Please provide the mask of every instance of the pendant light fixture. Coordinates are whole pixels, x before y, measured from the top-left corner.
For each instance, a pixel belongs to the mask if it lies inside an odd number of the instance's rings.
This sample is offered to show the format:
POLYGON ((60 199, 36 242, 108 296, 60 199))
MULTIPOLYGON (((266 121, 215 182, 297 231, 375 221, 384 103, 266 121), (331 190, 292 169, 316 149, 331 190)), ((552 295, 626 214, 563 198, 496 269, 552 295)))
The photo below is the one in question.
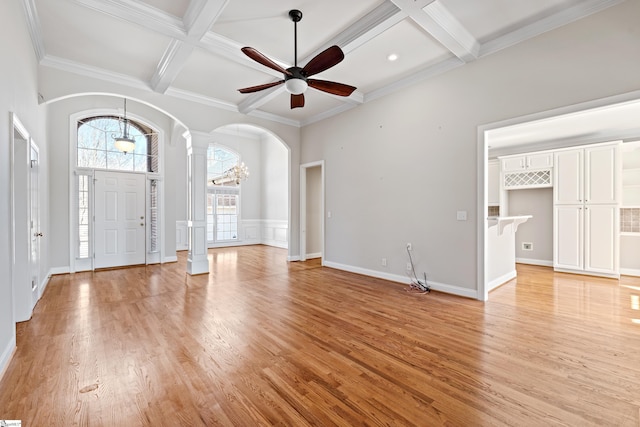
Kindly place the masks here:
POLYGON ((126 112, 126 103, 127 101, 125 97, 124 102, 124 128, 122 136, 116 137, 114 135, 115 143, 115 147, 120 151, 126 154, 129 152, 133 152, 135 148, 135 143, 134 139, 129 136, 129 125, 126 112))

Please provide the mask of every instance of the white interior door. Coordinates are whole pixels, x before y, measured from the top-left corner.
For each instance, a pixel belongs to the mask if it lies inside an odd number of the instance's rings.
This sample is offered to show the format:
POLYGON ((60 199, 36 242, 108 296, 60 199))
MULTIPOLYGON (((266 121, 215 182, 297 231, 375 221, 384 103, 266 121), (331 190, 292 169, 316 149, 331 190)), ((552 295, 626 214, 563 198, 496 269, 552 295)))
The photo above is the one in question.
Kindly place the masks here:
POLYGON ((32 297, 32 301, 37 301, 40 297, 40 243, 40 239, 42 235, 40 228, 39 184, 39 151, 37 146, 32 140, 30 148, 30 236, 31 240, 30 247, 31 281, 32 297))
POLYGON ((100 171, 95 171, 95 259, 94 268, 105 268, 132 265, 145 264, 146 260, 145 231, 145 189, 146 177, 142 174, 100 171))

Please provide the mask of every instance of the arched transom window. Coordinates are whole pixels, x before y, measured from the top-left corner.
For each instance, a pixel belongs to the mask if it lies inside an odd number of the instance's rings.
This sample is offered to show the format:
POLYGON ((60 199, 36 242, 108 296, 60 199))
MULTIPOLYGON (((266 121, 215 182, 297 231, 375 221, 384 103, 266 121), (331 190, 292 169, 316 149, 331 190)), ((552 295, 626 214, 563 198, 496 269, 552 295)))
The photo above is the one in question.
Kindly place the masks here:
POLYGON ((121 117, 105 115, 86 118, 78 121, 77 137, 77 166, 81 168, 103 169, 142 172, 159 172, 158 161, 158 134, 148 127, 135 121, 128 119, 129 135, 135 142, 135 150, 130 153, 123 153, 115 147, 115 137, 122 135, 124 130, 124 122, 121 117))

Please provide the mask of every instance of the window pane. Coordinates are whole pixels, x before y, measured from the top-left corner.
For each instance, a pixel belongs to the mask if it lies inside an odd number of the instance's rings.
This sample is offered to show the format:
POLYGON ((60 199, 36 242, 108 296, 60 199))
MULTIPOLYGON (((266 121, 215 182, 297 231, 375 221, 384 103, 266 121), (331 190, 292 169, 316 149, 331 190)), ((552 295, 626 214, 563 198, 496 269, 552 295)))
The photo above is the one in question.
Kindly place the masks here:
POLYGON ((115 137, 123 135, 125 123, 121 117, 113 116, 98 116, 84 119, 78 122, 78 160, 77 165, 81 167, 131 171, 146 172, 159 172, 158 151, 159 151, 158 134, 149 128, 132 120, 128 119, 128 134, 135 142, 134 152, 126 155, 118 151, 115 147, 115 137))

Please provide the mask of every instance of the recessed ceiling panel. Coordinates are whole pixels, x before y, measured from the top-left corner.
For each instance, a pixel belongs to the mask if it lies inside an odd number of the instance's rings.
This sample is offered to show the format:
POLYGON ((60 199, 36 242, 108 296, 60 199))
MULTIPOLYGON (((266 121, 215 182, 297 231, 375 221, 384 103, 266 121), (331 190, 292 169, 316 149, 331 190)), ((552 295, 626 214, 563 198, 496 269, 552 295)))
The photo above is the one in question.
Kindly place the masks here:
POLYGON ((317 77, 329 80, 334 80, 356 86, 360 92, 366 93, 392 83, 398 79, 406 77, 416 71, 427 67, 452 56, 452 54, 410 19, 405 19, 352 52, 347 53, 344 61, 317 77), (388 58, 392 54, 397 55, 397 59, 391 62, 388 58))
POLYGON ((47 55, 51 55, 108 71, 123 74, 145 80, 149 80, 169 43, 170 39, 155 32, 150 32, 139 26, 95 11, 69 1, 48 1, 38 0, 37 5, 47 55))
POLYGON ((142 0, 142 2, 148 5, 163 11, 179 18, 183 18, 190 4, 190 0, 142 0))
POLYGON ((303 59, 319 48, 330 39, 346 29, 367 13, 383 2, 383 0, 324 0, 320 1, 268 0, 244 0, 240 1, 230 1, 211 30, 246 46, 251 46, 270 57, 293 65, 294 57, 294 25, 288 15, 290 9, 300 9, 304 16, 298 24, 298 58, 303 59))
POLYGON ((439 0, 462 24, 479 42, 483 43, 495 38, 509 33, 519 28, 556 13, 562 10, 580 3, 584 3, 584 0, 487 0, 471 2, 467 0, 439 0))
POLYGON ((266 83, 276 80, 266 74, 241 65, 233 61, 217 56, 212 55, 205 50, 195 49, 185 64, 177 78, 172 83, 173 87, 190 91, 221 100, 237 104, 241 102, 249 95, 240 94, 237 89, 266 83))

